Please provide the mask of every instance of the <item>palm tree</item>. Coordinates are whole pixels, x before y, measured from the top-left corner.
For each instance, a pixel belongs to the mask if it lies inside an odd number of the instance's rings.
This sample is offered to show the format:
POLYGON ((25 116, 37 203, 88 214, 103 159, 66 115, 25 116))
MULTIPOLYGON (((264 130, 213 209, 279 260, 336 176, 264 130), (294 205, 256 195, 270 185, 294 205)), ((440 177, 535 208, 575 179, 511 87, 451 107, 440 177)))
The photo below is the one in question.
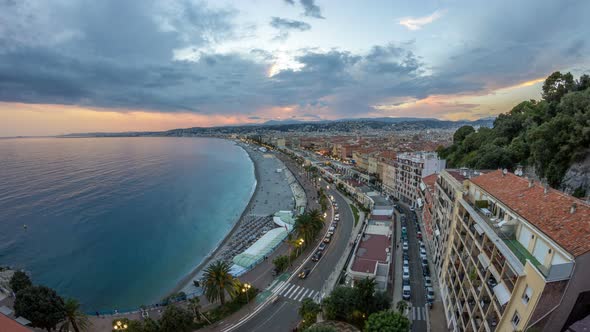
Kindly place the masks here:
POLYGON ((66 320, 62 323, 60 327, 60 331, 64 331, 66 332, 70 331, 70 328, 76 332, 87 331, 91 324, 88 318, 84 313, 80 311, 80 306, 78 302, 74 299, 65 299, 64 308, 66 320))
POLYGON ((404 314, 405 311, 408 307, 408 303, 406 301, 402 300, 400 300, 399 302, 398 300, 396 307, 398 311, 400 314, 404 314))
POLYGON ((203 276, 203 285, 206 297, 211 303, 219 299, 223 306, 225 303, 225 295, 226 291, 232 298, 235 294, 237 280, 230 273, 230 266, 227 262, 221 261, 216 261, 207 267, 203 276))
POLYGON ((200 320, 201 317, 205 319, 210 325, 212 323, 207 319, 205 315, 201 314, 200 308, 201 310, 200 299, 197 295, 189 300, 188 306, 193 312, 196 320, 200 320))

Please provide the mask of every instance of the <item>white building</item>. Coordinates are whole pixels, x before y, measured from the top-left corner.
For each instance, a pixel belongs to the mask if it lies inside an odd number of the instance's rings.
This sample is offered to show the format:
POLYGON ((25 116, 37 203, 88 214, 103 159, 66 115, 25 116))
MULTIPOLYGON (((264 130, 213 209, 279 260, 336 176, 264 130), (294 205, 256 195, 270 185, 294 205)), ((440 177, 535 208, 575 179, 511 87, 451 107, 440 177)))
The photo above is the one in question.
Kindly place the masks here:
POLYGON ((394 196, 405 203, 415 206, 417 198, 417 191, 422 178, 432 174, 438 173, 444 169, 446 165, 446 161, 439 158, 436 152, 413 152, 409 153, 401 153, 397 155, 395 163, 395 189, 394 196))

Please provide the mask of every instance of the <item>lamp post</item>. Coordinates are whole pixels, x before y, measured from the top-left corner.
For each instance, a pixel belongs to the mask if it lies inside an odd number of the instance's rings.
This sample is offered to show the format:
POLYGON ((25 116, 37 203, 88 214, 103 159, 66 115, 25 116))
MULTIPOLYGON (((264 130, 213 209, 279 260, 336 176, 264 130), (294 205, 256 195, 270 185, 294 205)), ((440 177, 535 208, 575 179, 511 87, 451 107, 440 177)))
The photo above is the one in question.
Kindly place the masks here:
POLYGON ((120 321, 117 321, 115 325, 113 327, 114 330, 119 330, 124 331, 122 330, 127 330, 128 326, 127 323, 124 323, 120 321))
POLYGON ((303 238, 300 238, 297 243, 298 247, 298 256, 299 254, 299 248, 301 248, 303 246, 304 242, 305 242, 303 238))
POLYGON ((249 301, 249 291, 251 287, 251 285, 247 283, 245 283, 242 288, 242 292, 246 294, 247 300, 247 304, 249 312, 250 312, 249 301))

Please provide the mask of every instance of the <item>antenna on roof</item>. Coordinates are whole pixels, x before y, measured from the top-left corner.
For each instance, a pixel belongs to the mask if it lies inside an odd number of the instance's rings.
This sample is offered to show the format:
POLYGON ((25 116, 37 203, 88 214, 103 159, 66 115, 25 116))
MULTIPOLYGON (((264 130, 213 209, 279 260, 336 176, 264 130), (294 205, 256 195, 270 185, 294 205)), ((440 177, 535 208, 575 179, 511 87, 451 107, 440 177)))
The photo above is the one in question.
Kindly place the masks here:
POLYGON ((502 171, 502 174, 505 175, 509 172, 508 171, 505 167, 502 171))
POLYGON ((573 214, 575 213, 577 208, 577 204, 575 202, 571 205, 570 209, 570 213, 573 214))

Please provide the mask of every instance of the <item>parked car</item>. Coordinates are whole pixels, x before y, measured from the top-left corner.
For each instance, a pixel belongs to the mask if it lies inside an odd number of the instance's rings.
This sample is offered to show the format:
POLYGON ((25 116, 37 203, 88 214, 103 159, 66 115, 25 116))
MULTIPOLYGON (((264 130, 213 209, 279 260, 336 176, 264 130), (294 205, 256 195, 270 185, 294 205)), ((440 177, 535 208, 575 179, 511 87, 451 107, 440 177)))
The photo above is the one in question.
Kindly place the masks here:
POLYGON ((329 243, 331 240, 331 236, 329 233, 323 240, 324 243, 329 243))
POLYGON ((335 229, 335 227, 333 226, 331 226, 328 231, 328 234, 331 235, 334 233, 335 229))
POLYGON ((403 251, 403 259, 405 260, 409 260, 409 256, 407 251, 403 251))
POLYGON ((408 242, 406 241, 404 241, 402 247, 403 250, 408 250, 409 246, 408 247, 408 242))
POLYGON ((426 252, 425 248, 420 248, 420 255, 425 257, 426 256, 426 252))
POLYGON ((410 211, 415 211, 415 208, 414 207, 410 207, 410 211))
POLYGON ((403 268, 403 272, 402 275, 403 279, 408 279, 409 281, 410 275, 409 268, 403 268))
POLYGON ((402 279, 402 285, 405 286, 409 286, 410 284, 410 280, 408 279, 402 279))
POLYGON ((311 273, 311 269, 310 268, 306 268, 301 272, 299 273, 298 277, 301 279, 306 279, 309 274, 311 273))
POLYGON ((419 230, 417 233, 417 238, 420 240, 422 240, 422 234, 419 230))
POLYGON ((403 267, 405 268, 409 268, 409 261, 406 259, 404 259, 403 262, 403 267))
POLYGON ((316 262, 320 260, 322 256, 322 251, 320 251, 318 250, 312 257, 312 261, 316 262))
POLYGON ((327 246, 326 243, 321 243, 318 248, 318 250, 322 250, 321 251, 325 250, 326 246, 327 246))
POLYGON ((426 276, 425 278, 424 276, 424 281, 425 287, 432 287, 432 282, 430 277, 426 276))
POLYGON ((428 262, 426 258, 423 258, 422 261, 422 266, 423 268, 428 266, 428 262))
POLYGON ((423 275, 424 277, 429 276, 430 276, 430 274, 429 267, 427 266, 423 266, 423 275))
POLYGON ((426 292, 426 299, 428 303, 433 303, 435 298, 435 296, 434 291, 432 287, 427 287, 426 292))
POLYGON ((408 286, 403 286, 403 291, 402 295, 403 299, 409 300, 411 296, 411 288, 408 284, 408 286))

